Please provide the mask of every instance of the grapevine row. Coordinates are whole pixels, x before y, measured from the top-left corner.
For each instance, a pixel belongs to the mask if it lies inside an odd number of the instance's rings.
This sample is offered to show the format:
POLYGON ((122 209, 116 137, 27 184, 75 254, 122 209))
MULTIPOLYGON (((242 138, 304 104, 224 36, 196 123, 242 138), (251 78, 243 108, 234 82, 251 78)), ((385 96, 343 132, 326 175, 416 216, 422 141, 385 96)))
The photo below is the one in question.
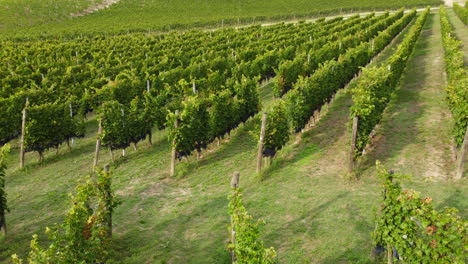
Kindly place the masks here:
MULTIPOLYGON (((259 111, 259 103, 258 94, 256 91, 256 82, 245 78, 231 86, 227 83, 226 87, 233 87, 232 92, 218 93, 211 94, 211 100, 206 100, 199 97, 194 97, 184 101, 182 111, 179 115, 171 115, 169 119, 168 125, 170 132, 169 136, 172 141, 178 157, 180 158, 191 154, 193 150, 201 151, 201 149, 206 148, 207 144, 217 138, 219 139, 239 124, 245 121, 259 111), (175 127, 176 121, 178 125, 175 127)), ((268 68, 262 72, 264 77, 266 75, 281 61, 282 55, 272 66, 267 64, 268 68)), ((372 18, 372 15, 366 19, 372 18)))
POLYGON ((466 2, 464 6, 462 6, 458 3, 453 3, 453 9, 457 15, 462 21, 465 25, 468 25, 468 2, 466 2))
POLYGON ((362 153, 369 141, 369 136, 374 127, 379 123, 382 118, 383 113, 390 99, 391 95, 394 91, 406 66, 408 60, 418 39, 430 10, 426 9, 416 21, 402 42, 398 47, 395 53, 389 58, 385 64, 379 67, 372 67, 364 69, 362 75, 359 79, 356 87, 352 89, 353 106, 351 108, 351 116, 359 119, 354 157, 356 158, 362 155, 362 153))
MULTIPOLYGON (((112 229, 112 216, 114 209, 119 205, 111 186, 113 180, 107 167, 106 170, 98 172, 85 178, 83 182, 78 185, 76 189, 76 193, 71 200, 71 206, 62 224, 55 224, 53 227, 45 229, 51 243, 47 247, 43 247, 39 240, 39 236, 35 234, 30 244, 31 249, 28 259, 28 263, 105 263, 109 257, 111 247, 112 229)), ((15 253, 12 257, 13 263, 18 264, 25 263, 15 253)))
MULTIPOLYGON (((174 129, 174 118, 169 116, 167 125, 170 129, 170 137, 173 141, 179 157, 189 155, 195 148, 199 151, 216 138, 222 137, 241 122, 243 122, 258 111, 259 101, 256 89, 259 77, 253 76, 252 71, 255 75, 268 76, 277 63, 275 61, 281 60, 283 56, 288 56, 288 49, 281 48, 276 53, 270 52, 263 55, 257 55, 257 58, 236 67, 232 65, 234 69, 245 69, 246 74, 250 72, 249 78, 238 74, 226 72, 216 83, 210 82, 209 89, 197 86, 196 92, 192 90, 191 85, 183 79, 184 75, 177 74, 177 78, 183 78, 178 81, 179 89, 168 88, 155 95, 152 91, 151 96, 158 104, 152 106, 157 108, 158 117, 164 116, 164 111, 159 110, 164 107, 169 110, 178 109, 182 111, 179 118, 181 125, 174 129), (229 119, 225 120, 226 115, 226 109, 221 110, 222 107, 231 107, 229 119), (207 114, 208 107, 214 109, 207 114), (221 82, 223 78, 228 78, 225 82, 221 82)), ((137 131, 120 131, 122 125, 117 126, 112 122, 103 122, 104 135, 102 138, 104 146, 109 145, 125 147, 129 145, 131 136, 142 140, 145 136, 137 131), (105 137, 106 134, 128 134, 117 138, 105 137), (133 132, 138 132, 132 135, 133 132)), ((119 109, 106 112, 100 111, 99 120, 106 120, 114 119, 117 123, 122 121, 115 120, 120 116, 119 109)), ((154 112, 155 108, 140 108, 140 111, 149 112, 154 112)), ((146 120, 147 124, 151 127, 151 120, 146 120)), ((158 128, 164 128, 163 122, 158 128)), ((113 89, 109 91, 117 91, 113 89)), ((161 120, 165 118, 157 118, 161 120)))
POLYGON ((392 259, 395 254, 404 263, 465 263, 467 255, 466 247, 467 243, 467 233, 468 222, 462 219, 455 208, 446 208, 442 210, 435 210, 431 197, 422 198, 419 193, 413 190, 403 190, 400 180, 403 176, 388 172, 379 167, 378 172, 383 184, 382 201, 376 222, 376 228, 373 234, 374 242, 378 249, 386 248, 388 255, 388 263, 392 263, 392 259))
POLYGON ((292 60, 286 61, 279 66, 278 71, 278 77, 275 82, 274 91, 276 96, 281 96, 291 89, 299 77, 300 76, 310 76, 319 66, 321 64, 327 61, 338 58, 338 56, 346 52, 348 49, 356 46, 362 42, 367 41, 379 32, 374 29, 383 29, 387 26, 392 23, 403 15, 403 10, 389 17, 387 12, 381 17, 377 17, 359 24, 354 25, 345 31, 339 33, 337 38, 332 39, 326 38, 327 42, 317 41, 317 49, 300 53, 292 60))
MULTIPOLYGON (((285 48, 280 48, 264 54, 260 54, 253 60, 233 67, 240 72, 227 73, 223 76, 227 79, 225 83, 211 83, 208 90, 192 91, 189 84, 183 78, 177 83, 182 87, 175 91, 174 89, 166 90, 166 93, 159 94, 157 98, 165 98, 157 101, 165 101, 171 104, 173 108, 181 111, 177 116, 173 114, 168 117, 169 136, 179 158, 189 155, 195 150, 199 152, 215 139, 219 139, 239 124, 246 121, 249 117, 258 112, 260 103, 256 89, 258 79, 264 79, 272 75, 279 62, 289 57, 295 46, 289 46, 285 48), (188 98, 178 103, 179 96, 177 91, 188 98), (174 126, 177 119, 178 127, 174 126)), ((184 76, 179 74, 179 78, 184 76)))
POLYGON ((445 8, 441 6, 440 11, 440 20, 442 32, 442 39, 445 52, 445 62, 448 81, 448 86, 446 87, 448 103, 452 113, 455 122, 453 130, 453 133, 456 145, 461 146, 468 126, 468 69, 464 64, 464 56, 461 46, 462 48, 463 43, 455 38, 453 27, 450 23, 445 8))
POLYGON ((291 129, 298 133, 309 121, 311 116, 342 87, 352 79, 354 75, 358 73, 361 67, 366 65, 376 55, 388 45, 391 41, 416 15, 416 10, 406 14, 385 30, 379 33, 373 41, 362 43, 356 47, 350 49, 336 60, 327 61, 310 76, 305 78, 301 77, 290 91, 267 111, 268 113, 263 154, 266 156, 274 156, 277 151, 282 148, 289 137, 289 133, 284 133, 291 129))
MULTIPOLYGON (((19 135, 21 118, 21 110, 25 104, 26 98, 29 98, 32 103, 31 109, 27 119, 26 133, 25 134, 26 151, 37 150, 42 158, 42 152, 51 147, 56 147, 63 142, 68 140, 72 134, 74 137, 82 135, 79 124, 76 124, 76 120, 62 120, 58 117, 64 116, 62 112, 66 105, 56 106, 53 102, 58 98, 54 95, 53 91, 41 89, 25 92, 21 92, 7 98, 0 100, 0 107, 5 110, 6 115, 2 116, 1 122, 5 124, 0 130, 0 136, 3 144, 19 135), (37 102, 50 103, 41 107, 33 104, 37 102), (44 120, 39 120, 41 115, 39 109, 43 111, 44 120), (48 127, 47 123, 54 124, 48 127), (63 133, 57 133, 59 129, 63 133), (68 134, 64 134, 66 129, 68 134)), ((97 94, 106 99, 113 98, 123 103, 122 108, 128 108, 131 101, 138 96, 142 96, 140 87, 142 82, 138 80, 138 76, 132 72, 128 73, 122 73, 117 76, 115 81, 104 85, 109 89, 101 89, 98 91, 108 91, 111 93, 97 94)), ((99 102, 99 98, 94 95, 89 97, 85 95, 83 99, 79 101, 75 100, 69 102, 70 106, 73 105, 73 109, 79 110, 81 114, 92 109, 97 109, 105 100, 99 102), (85 110, 83 110, 83 101, 84 105, 85 110)), ((229 67, 222 61, 211 60, 205 64, 211 63, 214 67, 228 69, 229 67)), ((133 131, 126 133, 126 137, 132 137, 134 138, 126 140, 133 143, 142 137, 133 131)), ((140 116, 131 122, 127 120, 127 123, 140 124, 146 123, 140 116)), ((333 22, 327 22, 319 21, 319 23, 323 23, 326 28, 340 20, 334 19, 333 22)), ((165 117, 160 115, 157 117, 161 128, 165 117)), ((146 117, 148 113, 144 114, 137 113, 140 110, 134 110, 132 116, 138 115, 146 117)), ((316 27, 311 25, 301 26, 296 27, 306 29, 316 27)), ((102 78, 97 78, 97 82, 103 84, 108 81, 102 81, 102 78)), ((109 143, 109 147, 114 148, 117 144, 109 143)), ((146 134, 150 133, 151 129, 144 129, 146 134)), ((162 101, 160 97, 152 101, 162 101)), ((161 109, 162 103, 155 106, 161 109)), ((109 139, 113 137, 108 135, 105 140, 109 139)), ((290 27, 286 27, 286 32, 288 32, 290 27)), ((216 79, 222 79, 224 76, 220 76, 216 79)), ((163 110, 159 110, 156 114, 163 112, 163 110)), ((74 74, 72 78, 77 78, 74 74)), ((73 92, 73 87, 69 89, 73 92)))

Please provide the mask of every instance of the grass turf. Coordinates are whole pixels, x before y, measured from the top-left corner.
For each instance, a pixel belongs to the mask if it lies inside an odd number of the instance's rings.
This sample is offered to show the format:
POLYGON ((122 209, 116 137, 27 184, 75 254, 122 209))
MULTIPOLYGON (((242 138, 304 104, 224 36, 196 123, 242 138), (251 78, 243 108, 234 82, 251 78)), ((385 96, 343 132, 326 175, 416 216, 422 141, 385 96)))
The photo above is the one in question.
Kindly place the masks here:
POLYGON ((7 32, 13 30, 19 30, 22 28, 27 28, 35 25, 69 18, 71 14, 85 9, 93 4, 102 2, 104 0, 2 0, 0 3, 0 32, 7 32))
MULTIPOLYGON (((182 0, 122 0, 108 8, 86 16, 72 19, 64 19, 64 17, 59 21, 36 26, 16 27, 4 29, 4 33, 20 36, 39 33, 50 34, 77 32, 103 32, 107 33, 112 32, 140 31, 182 28, 207 25, 221 26, 223 20, 227 23, 237 23, 239 18, 246 23, 274 18, 278 19, 293 18, 294 16, 338 13, 342 11, 382 9, 431 5, 439 5, 441 0, 397 0, 393 1, 379 0, 278 0, 262 1, 244 0, 198 0, 194 1, 182 0)), ((22 21, 27 20, 31 15, 27 15, 28 18, 19 16, 10 22, 18 24, 28 24, 22 21)), ((5 18, 4 14, 0 19, 5 18)))

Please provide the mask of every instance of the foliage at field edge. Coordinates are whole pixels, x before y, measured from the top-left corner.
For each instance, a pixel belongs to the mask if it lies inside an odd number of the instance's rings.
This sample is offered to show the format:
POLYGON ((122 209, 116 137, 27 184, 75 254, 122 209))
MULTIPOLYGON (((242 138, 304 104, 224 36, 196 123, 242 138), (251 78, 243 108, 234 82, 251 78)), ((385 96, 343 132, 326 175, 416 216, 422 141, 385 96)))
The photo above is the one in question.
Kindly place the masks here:
POLYGON ((319 110, 324 104, 330 100, 335 93, 347 83, 359 72, 360 68, 366 65, 370 60, 387 46, 391 41, 416 15, 416 11, 411 12, 404 15, 402 10, 369 28, 361 30, 357 35, 356 39, 362 41, 358 46, 349 49, 344 52, 329 47, 337 53, 338 59, 327 61, 311 75, 306 77, 300 76, 293 89, 286 93, 284 97, 275 103, 280 104, 284 103, 286 107, 277 107, 275 111, 285 110, 286 114, 274 114, 278 116, 285 116, 288 118, 281 118, 267 127, 266 135, 271 137, 266 139, 269 145, 268 148, 274 150, 272 154, 283 147, 289 136, 288 134, 278 134, 274 131, 283 131, 286 127, 290 127, 294 132, 299 132, 309 121, 315 110, 319 110), (270 136, 274 134, 275 138, 270 136))
POLYGON ((66 103, 60 103, 47 103, 30 107, 26 104, 26 109, 27 113, 26 117, 24 141, 26 151, 37 151, 42 159, 44 151, 50 148, 57 148, 64 142, 69 142, 70 139, 83 137, 85 132, 85 126, 83 118, 73 116, 72 102, 66 103))
POLYGON ((389 172, 378 164, 378 170, 379 176, 382 180, 382 194, 383 201, 377 216, 377 225, 373 235, 375 245, 390 250, 396 249, 397 254, 399 259, 406 263, 464 263, 468 255, 468 221, 463 220, 458 214, 458 210, 454 208, 446 208, 441 211, 435 210, 430 197, 421 198, 420 193, 413 190, 403 190, 400 181, 403 176, 389 172))
POLYGON ((445 52, 445 62, 448 81, 448 86, 446 87, 447 95, 447 100, 455 122, 453 130, 454 139, 457 146, 461 146, 468 126, 468 67, 465 66, 464 61, 464 56, 462 48, 463 43, 455 38, 454 30, 448 18, 445 8, 441 5, 440 10, 440 19, 442 34, 443 45, 445 52))
POLYGON ((10 145, 6 144, 0 148, 0 231, 4 231, 6 233, 6 225, 5 214, 10 211, 7 202, 7 195, 5 189, 6 166, 6 161, 5 160, 10 151, 10 145))
POLYGON ((468 25, 468 2, 466 2, 464 7, 457 3, 455 3, 453 4, 453 8, 458 17, 460 18, 465 25, 468 25))
POLYGON ((228 249, 235 254, 235 261, 232 263, 241 264, 248 264, 252 263, 265 264, 271 264, 275 263, 276 252, 273 247, 268 248, 264 247, 263 243, 260 239, 260 226, 263 222, 255 221, 253 218, 247 211, 242 202, 242 194, 240 188, 233 188, 231 195, 229 197, 229 213, 231 217, 232 225, 229 230, 231 234, 234 233, 235 241, 233 241, 228 245, 228 249))
MULTIPOLYGON (((30 244, 31 248, 28 259, 29 264, 44 263, 64 263, 68 264, 77 263, 105 263, 109 256, 109 251, 111 243, 112 225, 112 214, 115 208, 119 203, 115 196, 111 187, 112 179, 110 173, 100 170, 96 174, 86 177, 83 182, 77 186, 75 195, 71 196, 71 206, 62 224, 57 224, 51 228, 47 227, 45 232, 50 240, 50 245, 44 248, 38 243, 39 235, 33 235, 33 239, 30 244)), ((15 254, 11 257, 14 264, 22 264, 24 261, 15 254)))
POLYGON ((365 68, 356 86, 352 90, 353 105, 351 108, 351 116, 359 118, 356 142, 355 158, 361 156, 363 151, 370 140, 369 135, 382 118, 385 109, 395 89, 406 66, 408 60, 415 46, 430 10, 428 7, 417 20, 396 51, 387 61, 384 65, 377 67, 365 68))

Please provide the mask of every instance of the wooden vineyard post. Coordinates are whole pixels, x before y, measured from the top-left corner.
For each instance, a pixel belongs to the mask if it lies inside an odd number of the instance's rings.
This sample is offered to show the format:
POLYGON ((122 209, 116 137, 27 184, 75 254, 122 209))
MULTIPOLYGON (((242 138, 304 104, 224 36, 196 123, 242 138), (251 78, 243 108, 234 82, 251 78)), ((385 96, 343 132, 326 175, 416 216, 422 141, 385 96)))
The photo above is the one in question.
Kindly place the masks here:
POLYGON ((102 123, 100 122, 99 121, 98 135, 96 143, 95 155, 94 160, 93 167, 96 168, 98 164, 99 155, 101 144, 102 127, 102 123))
POLYGON ((270 165, 271 161, 271 157, 269 156, 263 158, 264 160, 264 168, 268 168, 270 165))
POLYGON ((239 188, 239 183, 240 173, 236 171, 237 172, 234 172, 231 182, 231 187, 234 188, 239 188))
MULTIPOLYGON (((106 207, 106 212, 108 219, 107 217, 108 223, 107 221, 108 227, 108 237, 111 238, 112 238, 112 212, 109 212, 110 208, 109 202, 107 202, 106 207)), ((110 166, 108 163, 104 168, 104 173, 105 173, 107 177, 110 172, 110 166)), ((106 194, 109 196, 111 196, 110 190, 110 186, 111 185, 107 186, 109 189, 104 190, 109 193, 106 194)))
POLYGON ((353 119, 352 133, 351 146, 349 156, 349 165, 348 169, 349 173, 352 173, 354 168, 354 158, 356 146, 357 131, 358 127, 358 121, 359 119, 356 115, 353 119))
POLYGON ((391 245, 388 245, 387 248, 387 264, 393 264, 393 249, 391 245))
POLYGON ((151 131, 148 135, 148 141, 151 146, 153 145, 152 140, 152 134, 151 131))
MULTIPOLYGON (((122 156, 125 157, 126 155, 126 150, 125 146, 122 150, 122 156)), ((121 108, 121 115, 123 119, 125 117, 125 113, 123 108, 121 108)), ((123 126, 125 129, 125 121, 124 119, 123 126)))
POLYGON ((322 112, 324 108, 325 109, 326 109, 325 113, 328 113, 329 111, 330 105, 330 101, 326 101, 328 102, 325 102, 324 107, 322 107, 322 112))
POLYGON ((20 148, 20 169, 22 169, 24 168, 25 158, 25 145, 24 147, 25 141, 25 130, 27 114, 27 108, 29 104, 29 102, 27 98, 25 107, 22 112, 22 125, 21 129, 20 148))
POLYGON ((452 159, 455 163, 457 160, 457 154, 458 156, 457 150, 458 152, 457 146, 453 138, 451 140, 452 159))
POLYGON ((3 231, 4 236, 8 235, 7 234, 7 226, 6 221, 5 212, 2 212, 1 218, 0 221, 0 227, 3 231))
MULTIPOLYGON (((150 132, 148 134, 148 141, 151 146, 153 145, 152 142, 152 133, 150 129, 150 132)), ((147 80, 147 91, 149 95, 150 93, 150 89, 151 87, 150 80, 147 80)))
MULTIPOLYGON (((71 141, 71 147, 68 140, 67 143, 70 150, 72 149, 70 148, 74 146, 74 139, 72 136, 71 141)), ((69 105, 70 113, 70 117, 73 118, 73 110, 71 102, 69 105)))
POLYGON ((468 127, 467 127, 461 149, 460 148, 460 152, 457 158, 457 169, 455 178, 457 179, 461 179, 463 177, 464 171, 464 165, 468 148, 468 127))
MULTIPOLYGON (((171 177, 175 175, 176 156, 175 140, 172 143, 171 163, 170 171, 170 175, 171 177)), ((174 125, 175 128, 178 128, 178 118, 179 112, 177 109, 175 113, 176 117, 174 125)))
POLYGON ((3 230, 4 237, 5 236, 7 235, 7 230, 6 215, 5 217, 6 212, 5 208, 1 208, 3 209, 0 212, 0 230, 3 230))
POLYGON ((313 115, 314 117, 314 123, 316 124, 318 123, 320 118, 320 114, 319 110, 315 110, 313 115))
POLYGON ((263 155, 264 140, 266 127, 267 112, 264 112, 262 118, 261 129, 259 142, 257 158, 257 173, 260 173, 261 171, 263 155))
MULTIPOLYGON (((234 172, 231 182, 231 186, 235 192, 235 189, 239 188, 239 185, 240 173, 236 171, 237 172, 234 172)), ((231 215, 231 241, 232 245, 235 245, 236 240, 235 235, 236 234, 233 220, 231 215)), ((236 260, 235 250, 232 250, 231 253, 232 262, 233 264, 236 260)))

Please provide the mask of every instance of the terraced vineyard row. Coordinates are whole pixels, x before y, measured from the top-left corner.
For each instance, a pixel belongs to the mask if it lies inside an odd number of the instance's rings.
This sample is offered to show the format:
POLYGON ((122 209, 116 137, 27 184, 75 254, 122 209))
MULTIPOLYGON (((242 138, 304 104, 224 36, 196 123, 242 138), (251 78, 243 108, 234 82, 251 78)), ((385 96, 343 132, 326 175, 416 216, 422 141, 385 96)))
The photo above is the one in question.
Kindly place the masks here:
POLYGON ((329 101, 338 90, 343 87, 359 72, 360 68, 370 62, 372 58, 386 47, 391 41, 415 16, 416 12, 414 11, 404 15, 402 11, 389 18, 396 22, 390 25, 377 24, 365 30, 362 36, 357 35, 359 45, 350 48, 343 53, 338 50, 336 55, 338 59, 333 59, 325 62, 310 76, 299 78, 292 90, 279 100, 271 108, 271 120, 267 121, 268 125, 266 129, 265 150, 265 156, 274 156, 276 152, 283 147, 289 136, 289 126, 293 131, 298 132, 304 128, 316 111, 320 109, 325 103, 329 101), (378 34, 373 39, 365 34, 378 34), (275 120, 274 116, 282 116, 281 120, 275 120))
MULTIPOLYGON (((374 176, 360 180, 352 166, 374 140, 370 136, 378 125, 397 114, 392 108, 395 96, 409 71, 430 30, 434 17, 429 8, 421 12, 415 10, 318 20, 314 23, 304 22, 211 31, 174 32, 165 34, 131 34, 116 36, 75 37, 70 39, 1 41, 0 88, 0 153, 0 228, 5 234, 0 240, 0 260, 22 264, 32 234, 27 262, 32 263, 207 263, 301 263, 371 262, 368 252, 372 248, 376 254, 386 251, 389 264, 396 255, 402 263, 461 263, 466 257, 466 223, 455 209, 439 210, 440 206, 466 203, 462 187, 446 182, 418 181, 415 186, 422 189, 433 184, 432 191, 443 193, 441 204, 431 205, 432 198, 420 199, 419 193, 400 185, 401 176, 377 163, 377 173, 383 184, 378 188, 374 176), (25 152, 39 152, 40 164, 24 164, 25 152), (128 158, 114 160, 114 150, 122 149, 125 157, 128 146, 134 147, 128 158), (269 170, 261 170, 263 157, 276 158, 269 170), (111 150, 109 159, 99 154, 101 145, 111 150), (48 242, 39 231, 57 221, 64 221, 46 229, 48 242), (233 172, 229 200, 226 175, 233 172), (57 155, 64 142, 71 147, 62 156, 57 155), (56 157, 49 160, 47 149, 56 148, 56 157), (177 159, 188 161, 177 166, 181 173, 175 173, 177 159), (8 143, 19 138, 19 154, 15 141, 11 150, 8 143), (20 169, 11 166, 19 155, 20 169), (352 122, 352 151, 348 150, 352 122), (266 232, 261 228, 265 218, 268 222, 266 232), (93 173, 88 168, 94 155, 93 173), (80 181, 75 189, 76 179, 87 173, 80 181), (78 137, 79 147, 71 148, 78 137), (75 193, 66 200, 68 190, 75 193), (346 158, 351 165, 346 173, 346 158), (149 143, 137 145, 148 137, 149 143), (253 170, 256 154, 257 173, 253 170), (196 153, 197 161, 189 161, 196 153), (325 108, 325 117, 318 118, 325 108)), ((461 146, 466 141, 466 72, 460 47, 445 9, 439 11, 449 85, 446 89, 455 124, 454 141, 461 146)), ((419 116, 410 118, 408 127, 421 120, 419 116)), ((420 103, 408 96, 409 105, 420 103)))
MULTIPOLYGON (((314 24, 304 23, 211 32, 195 32, 148 37, 140 35, 102 39, 95 43, 86 38, 61 44, 45 42, 39 45, 31 43, 7 43, 3 58, 8 62, 4 66, 2 84, 4 97, 0 104, 8 114, 0 121, 6 125, 0 131, 2 142, 6 142, 20 134, 20 113, 27 99, 29 103, 24 134, 25 150, 43 152, 73 138, 83 136, 83 116, 90 111, 96 111, 103 127, 102 139, 104 145, 112 150, 127 147, 132 143, 136 144, 150 134, 154 125, 159 128, 170 127, 170 136, 174 143, 179 158, 190 154, 195 149, 199 151, 216 138, 221 137, 259 111, 260 107, 257 91, 257 82, 274 76, 279 64, 304 52, 315 55, 317 47, 329 41, 338 42, 345 38, 345 44, 337 51, 333 48, 333 52, 341 53, 348 48, 348 42, 359 43, 373 37, 378 31, 402 16, 401 12, 390 16, 386 14, 376 17, 372 14, 362 18, 354 16, 341 23, 343 19, 321 20, 314 24), (174 128, 174 115, 167 117, 168 112, 181 111, 179 127, 174 128), (25 51, 19 54, 12 53, 18 47, 25 51), (135 49, 143 47, 143 51, 134 54, 135 49), (349 34, 363 32, 355 38, 349 34), (221 111, 222 107, 231 107, 229 111, 221 111), (199 45, 199 49, 188 49, 194 45, 199 45), (371 25, 380 21, 376 26, 371 25)), ((315 59, 316 65, 329 58, 315 59)))

